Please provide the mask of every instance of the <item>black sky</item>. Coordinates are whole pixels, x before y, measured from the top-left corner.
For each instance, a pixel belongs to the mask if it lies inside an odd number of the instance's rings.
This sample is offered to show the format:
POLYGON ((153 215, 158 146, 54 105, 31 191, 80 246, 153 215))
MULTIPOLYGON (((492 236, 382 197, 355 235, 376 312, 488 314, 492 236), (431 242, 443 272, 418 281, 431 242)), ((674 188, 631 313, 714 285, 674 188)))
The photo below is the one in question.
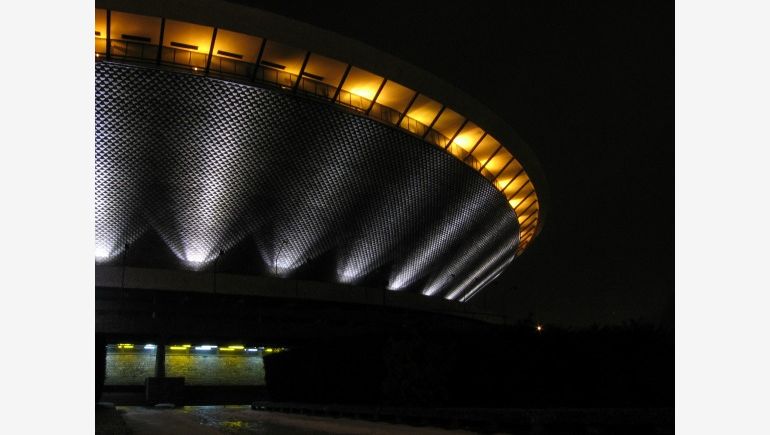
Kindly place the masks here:
POLYGON ((359 2, 253 1, 240 1, 357 39, 424 68, 469 93, 499 114, 528 142, 540 160, 551 188, 552 206, 544 231, 523 257, 518 260, 486 291, 490 303, 505 303, 512 315, 525 317, 530 313, 545 324, 578 325, 615 323, 634 318, 654 322, 673 320, 674 260, 674 3, 633 1, 556 3, 492 1, 458 2, 359 2))

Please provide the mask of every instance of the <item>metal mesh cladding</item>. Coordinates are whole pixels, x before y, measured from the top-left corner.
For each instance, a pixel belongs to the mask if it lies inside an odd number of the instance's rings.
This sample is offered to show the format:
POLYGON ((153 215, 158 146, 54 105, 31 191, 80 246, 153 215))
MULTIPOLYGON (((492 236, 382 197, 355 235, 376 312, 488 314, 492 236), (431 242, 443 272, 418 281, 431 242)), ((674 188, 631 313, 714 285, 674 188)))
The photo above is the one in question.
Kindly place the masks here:
POLYGON ((504 198, 488 181, 448 154, 404 132, 320 102, 311 101, 284 92, 170 71, 103 62, 96 63, 96 262, 108 262, 148 231, 155 231, 178 260, 174 267, 198 270, 213 261, 218 255, 249 238, 261 262, 243 273, 265 273, 287 276, 322 255, 333 259, 328 274, 335 282, 357 284, 376 272, 385 278, 376 285, 393 290, 406 290, 461 300, 480 288, 510 260, 518 241, 518 222, 504 198))

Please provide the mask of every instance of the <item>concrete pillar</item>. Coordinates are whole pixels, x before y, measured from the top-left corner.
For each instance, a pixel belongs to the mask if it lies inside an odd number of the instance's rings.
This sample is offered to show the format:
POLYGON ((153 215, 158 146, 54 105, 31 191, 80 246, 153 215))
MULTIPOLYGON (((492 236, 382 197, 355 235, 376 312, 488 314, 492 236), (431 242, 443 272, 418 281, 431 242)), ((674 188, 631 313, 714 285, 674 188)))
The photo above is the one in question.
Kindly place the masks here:
POLYGON ((95 340, 95 359, 96 377, 95 381, 96 391, 96 402, 100 400, 105 381, 106 369, 106 360, 107 354, 106 350, 107 342, 104 336, 97 333, 95 340))
POLYGON ((146 378, 145 383, 145 395, 146 403, 152 405, 160 403, 168 403, 179 404, 183 403, 184 387, 184 377, 166 377, 165 362, 165 353, 167 341, 165 337, 158 337, 156 347, 156 353, 155 376, 146 378))
POLYGON ((165 357, 166 341, 164 337, 158 340, 156 347, 155 372, 155 377, 160 378, 165 378, 166 374, 165 365, 165 357))

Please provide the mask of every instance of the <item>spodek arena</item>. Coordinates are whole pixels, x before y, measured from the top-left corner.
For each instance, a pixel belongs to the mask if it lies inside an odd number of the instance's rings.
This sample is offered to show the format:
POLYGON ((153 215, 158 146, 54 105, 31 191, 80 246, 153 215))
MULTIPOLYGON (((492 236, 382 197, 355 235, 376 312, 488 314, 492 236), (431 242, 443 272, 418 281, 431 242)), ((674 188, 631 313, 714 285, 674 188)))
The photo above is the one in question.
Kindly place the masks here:
MULTIPOLYGON (((272 282, 298 280, 315 282, 328 293, 341 289, 368 295, 403 291, 462 303, 474 297, 530 247, 543 227, 548 192, 536 157, 506 123, 472 98, 426 72, 356 41, 259 10, 224 2, 197 2, 186 9, 166 7, 166 2, 99 1, 96 10, 95 54, 96 140, 95 161, 97 286, 191 290, 236 284, 267 276, 272 282)), ((282 296, 303 297, 297 289, 282 296)))

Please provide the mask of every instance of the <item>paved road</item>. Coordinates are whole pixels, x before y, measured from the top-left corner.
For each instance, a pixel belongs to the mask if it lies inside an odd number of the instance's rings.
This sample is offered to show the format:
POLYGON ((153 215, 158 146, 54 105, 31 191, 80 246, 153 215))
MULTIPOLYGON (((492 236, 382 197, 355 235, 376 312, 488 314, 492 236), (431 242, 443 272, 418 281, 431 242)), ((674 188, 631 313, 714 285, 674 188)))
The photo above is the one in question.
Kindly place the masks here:
POLYGON ((355 434, 379 435, 394 434, 435 435, 463 435, 472 433, 465 431, 391 424, 383 422, 374 422, 337 418, 310 416, 251 410, 249 406, 191 406, 175 409, 160 409, 128 406, 117 408, 134 435, 198 435, 221 434, 300 435, 355 434))

